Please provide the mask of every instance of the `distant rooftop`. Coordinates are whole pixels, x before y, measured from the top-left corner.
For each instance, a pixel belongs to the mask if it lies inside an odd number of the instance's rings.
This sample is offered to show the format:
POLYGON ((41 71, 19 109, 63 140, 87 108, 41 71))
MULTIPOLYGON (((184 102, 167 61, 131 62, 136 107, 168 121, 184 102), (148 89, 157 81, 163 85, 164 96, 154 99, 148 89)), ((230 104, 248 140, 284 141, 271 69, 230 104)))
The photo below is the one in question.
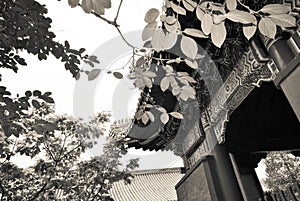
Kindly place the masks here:
POLYGON ((181 170, 181 168, 168 168, 164 169, 142 170, 131 172, 134 176, 133 180, 132 180, 131 184, 125 184, 123 180, 113 183, 112 187, 110 191, 110 195, 114 198, 115 201, 177 201, 177 197, 176 193, 175 186, 184 175, 181 170))

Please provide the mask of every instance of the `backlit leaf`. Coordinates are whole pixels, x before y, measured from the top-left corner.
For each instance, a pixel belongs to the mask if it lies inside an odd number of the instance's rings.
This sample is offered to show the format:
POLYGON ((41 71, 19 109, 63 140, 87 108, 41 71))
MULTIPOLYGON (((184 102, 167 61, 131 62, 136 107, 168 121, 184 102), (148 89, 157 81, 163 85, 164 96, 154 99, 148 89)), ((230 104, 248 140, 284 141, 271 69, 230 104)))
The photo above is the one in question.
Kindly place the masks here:
POLYGON ((162 113, 166 113, 167 112, 165 108, 161 107, 157 107, 156 109, 162 113))
POLYGON ((163 113, 160 117, 161 122, 164 124, 166 124, 169 120, 169 115, 167 113, 163 113))
POLYGON ((228 10, 232 11, 236 9, 237 5, 237 0, 226 0, 226 6, 228 9, 228 10))
POLYGON ((257 29, 257 26, 255 25, 248 25, 250 26, 244 25, 243 28, 243 32, 245 36, 248 40, 254 35, 257 29))
POLYGON ((224 42, 226 38, 227 33, 225 25, 225 23, 223 22, 219 24, 214 24, 212 27, 211 33, 211 37, 213 44, 220 48, 224 42))
POLYGON ((236 22, 246 24, 256 24, 257 22, 257 20, 255 16, 249 13, 244 11, 234 10, 235 11, 231 11, 228 13, 224 15, 230 20, 234 22, 236 22))
POLYGON ((291 12, 291 8, 290 5, 284 4, 270 4, 266 5, 261 9, 258 11, 270 14, 278 15, 279 14, 285 14, 291 12))
POLYGON ((91 0, 82 0, 82 8, 86 13, 90 13, 92 9, 92 4, 91 0))
POLYGON ((200 6, 197 6, 196 11, 196 16, 201 22, 205 13, 200 6))
POLYGON ((153 114, 151 112, 147 111, 145 112, 152 123, 153 122, 154 122, 155 119, 153 114))
POLYGON ((173 10, 179 14, 184 15, 186 15, 186 10, 180 6, 175 4, 172 2, 171 3, 171 7, 173 10))
POLYGON ((94 78, 98 78, 96 77, 100 74, 101 70, 99 69, 92 69, 88 74, 88 80, 90 81, 96 79, 94 78))
POLYGON ((169 78, 167 77, 165 77, 161 80, 160 87, 163 92, 167 90, 169 87, 170 81, 169 83, 169 78))
POLYGON ((151 39, 152 46, 154 50, 158 51, 162 50, 163 46, 163 41, 165 37, 165 35, 162 29, 158 28, 160 29, 156 29, 153 34, 152 37, 152 41, 151 39))
POLYGON ((258 28, 261 33, 262 34, 270 38, 275 38, 276 32, 277 31, 276 28, 276 24, 269 18, 263 18, 259 21, 258 28))
POLYGON ((144 124, 148 124, 147 123, 149 119, 148 115, 145 113, 142 115, 142 121, 144 124))
POLYGON ((183 119, 183 115, 178 112, 172 112, 168 114, 170 114, 170 115, 178 119, 183 119))
POLYGON ((97 0, 92 0, 92 8, 95 12, 96 13, 99 15, 104 15, 105 13, 105 9, 103 5, 102 6, 101 1, 97 0))
POLYGON ((98 1, 102 6, 102 7, 107 8, 111 8, 111 0, 92 0, 94 1, 98 1))
POLYGON ((205 35, 209 35, 211 33, 211 29, 213 24, 213 20, 211 15, 207 13, 205 13, 202 19, 201 24, 201 28, 203 32, 205 35))
POLYGON ((183 0, 182 2, 184 6, 187 10, 192 11, 190 12, 194 11, 194 10, 197 5, 197 3, 191 0, 183 0))
POLYGON ((186 59, 184 60, 186 64, 190 67, 194 69, 198 69, 198 65, 196 61, 192 61, 188 59, 186 59))
POLYGON ((167 16, 165 20, 165 22, 169 24, 170 25, 172 25, 176 23, 177 21, 176 17, 174 16, 167 16))
POLYGON ((198 48, 197 43, 193 39, 189 37, 183 36, 181 40, 181 46, 180 44, 181 50, 181 51, 188 57, 192 59, 194 59, 197 54, 198 50, 198 48))
POLYGON ((197 29, 191 28, 187 28, 182 32, 191 36, 202 38, 206 38, 209 36, 207 36, 201 31, 197 29))
POLYGON ((268 16, 275 24, 279 26, 284 28, 289 27, 295 27, 296 25, 296 19, 295 17, 288 14, 282 14, 278 15, 272 15, 268 16))
POLYGON ((68 4, 73 8, 77 6, 78 5, 80 0, 68 0, 68 4))
POLYGON ((147 24, 144 29, 142 33, 142 40, 144 41, 150 38, 150 36, 151 38, 153 34, 155 29, 156 29, 157 25, 157 22, 152 22, 154 23, 147 24))
POLYGON ((177 40, 177 36, 179 35, 175 32, 171 32, 167 34, 166 35, 163 41, 163 49, 166 50, 170 49, 176 44, 177 40))
POLYGON ((158 9, 154 8, 151 8, 146 14, 144 18, 144 21, 148 23, 152 23, 155 22, 155 21, 158 17, 160 13, 158 9))

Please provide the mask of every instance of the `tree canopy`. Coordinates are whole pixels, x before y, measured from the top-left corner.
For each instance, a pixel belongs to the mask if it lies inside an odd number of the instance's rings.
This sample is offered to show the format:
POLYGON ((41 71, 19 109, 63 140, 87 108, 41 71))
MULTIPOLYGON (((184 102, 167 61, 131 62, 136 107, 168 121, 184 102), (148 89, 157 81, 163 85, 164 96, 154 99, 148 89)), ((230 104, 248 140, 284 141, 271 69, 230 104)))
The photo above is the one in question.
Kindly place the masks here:
POLYGON ((267 188, 271 190, 285 190, 287 186, 300 182, 300 178, 299 174, 300 168, 300 158, 298 157, 293 156, 293 155, 286 152, 270 152, 264 162, 266 167, 266 179, 263 181, 267 188))

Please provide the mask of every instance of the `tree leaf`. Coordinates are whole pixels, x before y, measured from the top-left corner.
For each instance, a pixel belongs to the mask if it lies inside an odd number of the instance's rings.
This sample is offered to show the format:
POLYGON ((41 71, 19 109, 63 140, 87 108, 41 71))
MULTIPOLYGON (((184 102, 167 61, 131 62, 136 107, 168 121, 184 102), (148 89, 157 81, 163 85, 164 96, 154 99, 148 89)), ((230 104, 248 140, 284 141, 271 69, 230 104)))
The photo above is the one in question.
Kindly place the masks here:
POLYGON ((83 12, 90 13, 92 9, 92 5, 91 0, 82 0, 82 5, 81 5, 83 10, 85 11, 83 12))
POLYGON ((49 103, 54 103, 54 102, 53 98, 46 96, 41 96, 40 98, 46 102, 49 103))
POLYGON ((136 67, 141 67, 145 62, 145 60, 143 56, 142 56, 136 61, 135 66, 136 67))
POLYGON ((32 92, 30 91, 26 91, 25 94, 27 97, 31 97, 32 96, 32 92))
POLYGON ((32 105, 37 109, 39 109, 41 107, 40 103, 36 100, 32 100, 32 105))
POLYGON ((296 19, 295 17, 288 14, 282 14, 278 15, 271 15, 267 17, 269 18, 277 25, 283 28, 290 27, 295 27, 296 25, 296 19))
POLYGON ((285 14, 291 12, 291 8, 289 4, 269 4, 267 5, 266 5, 261 9, 258 11, 265 13, 277 15, 280 14, 285 14))
POLYGON ((172 25, 176 23, 177 21, 176 17, 174 16, 167 16, 165 20, 166 23, 170 25, 172 25))
POLYGON ((269 18, 263 18, 259 21, 258 28, 261 33, 262 34, 270 38, 273 38, 274 40, 276 33, 276 24, 269 18))
POLYGON ((105 13, 105 9, 104 7, 105 3, 109 3, 109 2, 102 0, 92 0, 92 9, 99 15, 104 15, 105 13))
POLYGON ((144 124, 148 124, 147 123, 149 119, 148 115, 145 113, 142 115, 142 121, 144 124))
POLYGON ((213 20, 214 24, 219 24, 225 20, 226 18, 226 16, 222 14, 218 15, 214 15, 213 20))
POLYGON ((194 88, 190 86, 188 86, 186 85, 182 87, 181 92, 179 97, 183 100, 186 101, 188 98, 195 99, 195 95, 196 93, 194 88))
POLYGON ((163 92, 167 90, 169 87, 170 82, 169 81, 169 77, 165 77, 161 80, 160 87, 163 92))
POLYGON ((188 57, 192 59, 194 59, 197 54, 198 50, 198 48, 197 44, 192 38, 184 36, 182 36, 181 43, 181 51, 188 57))
POLYGON ((164 124, 166 124, 169 120, 169 115, 167 113, 163 113, 160 117, 161 122, 164 124))
POLYGON ((201 28, 203 32, 205 35, 209 35, 211 33, 211 29, 213 24, 213 20, 211 15, 207 13, 205 13, 202 19, 201 24, 201 28))
POLYGON ((144 41, 150 38, 150 36, 151 38, 153 34, 155 29, 156 29, 157 25, 157 22, 152 22, 154 23, 147 24, 144 29, 142 33, 142 40, 144 41))
POLYGON ((190 11, 193 12, 195 8, 197 5, 197 3, 191 0, 183 0, 182 2, 185 8, 190 11))
POLYGON ((153 49, 159 52, 161 49, 162 51, 163 45, 163 41, 165 37, 165 34, 161 28, 159 28, 155 30, 152 36, 152 40, 151 41, 153 49))
POLYGON ((202 21, 203 17, 205 13, 200 6, 197 6, 196 11, 196 16, 198 19, 198 20, 202 21))
POLYGON ((172 86, 172 93, 175 97, 176 96, 180 93, 181 90, 179 86, 178 85, 176 86, 172 86))
POLYGON ((96 79, 94 78, 98 78, 96 77, 100 74, 101 70, 102 69, 92 69, 88 74, 88 80, 90 81, 96 79))
POLYGON ((41 95, 41 91, 37 90, 34 90, 33 92, 33 96, 39 97, 41 95))
POLYGON ((194 69, 198 69, 198 65, 196 61, 191 61, 190 59, 186 59, 184 60, 186 64, 190 67, 194 69))
POLYGON ((249 13, 244 11, 234 10, 235 11, 230 11, 230 12, 224 15, 225 17, 226 15, 227 19, 231 20, 231 21, 240 23, 245 24, 256 24, 257 22, 257 20, 255 16, 249 13))
POLYGON ((157 107, 156 109, 162 113, 166 113, 167 112, 165 108, 161 107, 157 107))
POLYGON ((169 113, 170 115, 178 119, 183 119, 183 115, 181 113, 177 112, 173 112, 169 113))
POLYGON ((243 28, 243 32, 245 36, 248 40, 254 35, 257 29, 257 26, 255 25, 251 25, 247 26, 249 25, 244 25, 243 28))
POLYGON ((171 7, 173 10, 179 14, 184 15, 186 15, 186 10, 180 6, 175 4, 172 2, 171 3, 171 7))
POLYGON ((154 8, 152 8, 148 10, 144 18, 144 21, 150 24, 151 23, 155 22, 155 21, 158 17, 160 13, 158 9, 154 8))
POLYGON ((152 123, 153 122, 154 122, 155 119, 153 114, 151 112, 147 111, 145 112, 152 123))
POLYGON ((102 6, 102 7, 107 8, 111 8, 111 0, 92 0, 95 1, 99 2, 102 6))
POLYGON ((123 74, 119 72, 113 72, 114 77, 118 79, 122 79, 123 78, 123 74))
POLYGON ((166 35, 163 41, 163 49, 166 50, 170 49, 176 44, 177 40, 177 36, 179 35, 175 32, 171 32, 167 34, 166 35))
POLYGON ((80 0, 68 0, 68 4, 72 7, 71 8, 77 7, 75 6, 78 6, 80 0))
POLYGON ((227 32, 225 25, 225 23, 223 22, 219 24, 214 24, 212 27, 211 33, 211 37, 213 44, 220 48, 224 42, 226 38, 227 32))
POLYGON ((226 6, 229 11, 231 11, 236 10, 237 4, 237 0, 226 0, 226 6))
POLYGON ((206 38, 209 36, 207 36, 201 31, 197 29, 191 28, 187 28, 182 32, 184 33, 191 36, 202 38, 206 38))

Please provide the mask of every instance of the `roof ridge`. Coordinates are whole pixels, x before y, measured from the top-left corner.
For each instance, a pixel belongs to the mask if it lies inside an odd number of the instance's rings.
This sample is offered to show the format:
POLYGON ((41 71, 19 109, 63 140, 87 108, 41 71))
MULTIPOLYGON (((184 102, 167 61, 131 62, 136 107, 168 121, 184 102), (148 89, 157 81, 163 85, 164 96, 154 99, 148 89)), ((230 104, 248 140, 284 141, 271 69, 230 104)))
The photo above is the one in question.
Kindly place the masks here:
POLYGON ((184 170, 184 168, 182 167, 174 167, 172 168, 167 168, 153 169, 149 169, 139 170, 131 171, 130 173, 134 175, 147 174, 159 174, 163 173, 178 172, 182 174, 183 174, 184 170))

